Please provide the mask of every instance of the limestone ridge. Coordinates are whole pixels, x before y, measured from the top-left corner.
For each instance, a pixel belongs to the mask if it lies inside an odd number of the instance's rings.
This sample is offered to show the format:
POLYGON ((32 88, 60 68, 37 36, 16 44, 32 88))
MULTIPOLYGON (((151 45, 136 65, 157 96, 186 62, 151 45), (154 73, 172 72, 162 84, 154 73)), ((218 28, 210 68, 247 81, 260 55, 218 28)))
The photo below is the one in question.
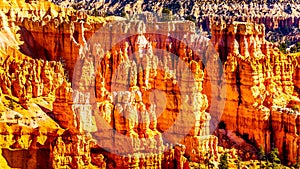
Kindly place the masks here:
POLYGON ((294 85, 298 84, 297 72, 299 68, 297 62, 298 57, 294 55, 288 55, 282 54, 272 43, 265 41, 265 29, 264 25, 259 24, 236 22, 229 24, 222 23, 212 25, 211 29, 212 33, 212 42, 224 61, 224 67, 226 75, 225 83, 227 87, 225 108, 222 118, 227 125, 228 129, 237 131, 241 134, 247 134, 249 139, 258 146, 263 145, 268 152, 273 146, 275 147, 284 147, 284 145, 289 145, 285 150, 279 148, 279 151, 291 161, 295 160, 299 149, 299 117, 299 112, 292 107, 299 104, 299 99, 298 94, 294 90, 294 85))

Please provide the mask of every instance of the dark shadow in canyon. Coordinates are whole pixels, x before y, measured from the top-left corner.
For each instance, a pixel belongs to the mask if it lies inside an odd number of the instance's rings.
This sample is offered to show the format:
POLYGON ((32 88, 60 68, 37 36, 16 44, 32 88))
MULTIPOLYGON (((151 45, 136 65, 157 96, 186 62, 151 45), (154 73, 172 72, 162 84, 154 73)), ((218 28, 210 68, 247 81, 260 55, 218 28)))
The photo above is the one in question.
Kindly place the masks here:
POLYGON ((49 52, 36 41, 33 36, 31 32, 26 29, 25 27, 21 26, 20 25, 20 30, 16 33, 20 34, 20 40, 24 42, 23 44, 19 46, 20 48, 20 52, 21 52, 26 55, 32 57, 33 59, 37 59, 50 60, 51 57, 49 52))

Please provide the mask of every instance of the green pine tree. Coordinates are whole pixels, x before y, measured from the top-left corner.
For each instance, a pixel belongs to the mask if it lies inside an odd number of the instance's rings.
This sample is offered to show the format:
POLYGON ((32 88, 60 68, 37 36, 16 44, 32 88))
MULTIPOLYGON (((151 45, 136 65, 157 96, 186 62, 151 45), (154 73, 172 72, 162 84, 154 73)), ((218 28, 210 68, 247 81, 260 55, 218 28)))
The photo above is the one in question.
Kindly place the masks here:
POLYGON ((225 153, 221 155, 219 165, 218 164, 219 169, 228 169, 229 168, 228 163, 228 154, 226 151, 225 153))
POLYGON ((167 8, 163 8, 162 13, 162 21, 168 21, 172 20, 172 16, 170 15, 172 15, 172 11, 171 10, 167 8))
POLYGON ((272 151, 271 150, 269 154, 268 154, 270 162, 272 163, 272 168, 278 168, 280 163, 281 163, 280 159, 278 158, 279 152, 277 148, 273 148, 272 151))
POLYGON ((286 43, 282 43, 279 45, 279 49, 282 53, 286 53, 287 45, 286 43))
POLYGON ((14 117, 17 121, 18 124, 19 122, 19 118, 20 120, 21 116, 17 114, 15 114, 14 117))

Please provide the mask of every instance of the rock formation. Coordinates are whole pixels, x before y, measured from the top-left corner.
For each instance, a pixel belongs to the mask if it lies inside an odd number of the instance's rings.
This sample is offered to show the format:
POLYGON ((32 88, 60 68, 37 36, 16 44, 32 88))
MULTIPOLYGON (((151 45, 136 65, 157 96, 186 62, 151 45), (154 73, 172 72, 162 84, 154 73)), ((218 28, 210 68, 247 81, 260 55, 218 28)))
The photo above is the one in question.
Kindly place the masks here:
POLYGON ((145 11, 153 12, 159 15, 168 15, 164 18, 173 19, 178 19, 182 20, 185 19, 193 21, 204 31, 210 33, 210 24, 215 22, 216 18, 225 21, 239 21, 244 22, 248 21, 257 23, 258 24, 264 24, 266 29, 266 37, 268 41, 281 42, 289 41, 292 45, 293 44, 299 41, 298 31, 299 25, 299 1, 291 1, 283 0, 279 1, 275 0, 245 1, 226 1, 212 0, 200 1, 186 0, 182 1, 176 0, 163 0, 159 3, 150 1, 126 1, 84 2, 86 1, 77 2, 66 0, 64 2, 53 0, 54 3, 67 7, 72 7, 78 10, 84 10, 91 15, 100 16, 111 15, 115 15, 129 18, 133 18, 145 11))
MULTIPOLYGON (((299 133, 300 129, 298 92, 300 85, 299 79, 298 54, 284 54, 279 51, 276 45, 265 40, 267 31, 282 27, 290 26, 299 27, 296 9, 278 20, 276 13, 270 17, 266 15, 250 18, 243 16, 209 17, 212 10, 216 10, 218 15, 223 15, 222 11, 237 9, 233 14, 240 11, 242 7, 247 7, 249 14, 256 12, 256 8, 270 12, 282 12, 282 6, 271 7, 240 4, 233 6, 204 5, 198 6, 191 2, 180 6, 178 17, 189 15, 197 17, 196 23, 201 24, 203 30, 211 33, 211 40, 196 33, 194 22, 186 21, 160 22, 169 18, 164 16, 159 20, 151 19, 152 15, 141 15, 143 20, 121 21, 115 24, 111 21, 124 20, 118 17, 92 17, 81 11, 59 7, 49 2, 34 2, 28 3, 11 0, 11 4, 1 0, 0 61, 0 109, 2 113, 0 119, 0 142, 1 156, 7 160, 2 166, 13 168, 137 168, 185 168, 189 163, 187 157, 194 162, 203 163, 208 160, 218 161, 219 153, 225 150, 219 147, 231 131, 235 132, 247 141, 257 147, 262 145, 268 153, 273 146, 279 149, 281 159, 294 163, 299 151, 299 133), (226 125, 226 131, 212 135, 221 119, 226 125), (185 12, 186 6, 193 7, 192 13, 185 12), (207 13, 201 15, 201 10, 207 13)), ((134 8, 140 14, 144 7, 140 0, 131 7, 127 5, 126 9, 134 8)), ((237 158, 236 150, 231 150, 230 154, 232 158, 237 158)), ((161 14, 164 7, 155 5, 154 7, 161 14)), ((110 9, 113 14, 118 4, 110 9)), ((246 155, 245 159, 256 158, 246 155)), ((293 4, 292 9, 299 7, 293 4)))
MULTIPOLYGON (((100 39, 96 36, 91 38, 89 45, 83 45, 80 54, 81 59, 76 63, 74 72, 79 72, 73 74, 74 91, 90 97, 83 102, 79 103, 83 106, 94 106, 97 101, 98 109, 89 114, 95 117, 97 129, 91 133, 103 147, 110 151, 122 154, 136 162, 132 164, 118 162, 119 156, 111 157, 117 167, 141 165, 138 161, 144 161, 143 156, 147 157, 147 153, 153 154, 149 157, 156 156, 174 146, 167 147, 162 138, 167 139, 172 143, 179 141, 186 145, 185 152, 193 156, 198 163, 203 156, 199 151, 211 150, 211 154, 217 158, 217 138, 211 135, 210 121, 211 117, 209 113, 205 112, 208 106, 208 100, 206 95, 202 93, 204 77, 204 68, 201 63, 201 59, 205 59, 203 53, 213 54, 212 48, 208 43, 207 39, 199 37, 192 47, 198 49, 199 56, 193 53, 192 49, 185 45, 182 40, 186 35, 195 33, 191 22, 180 22, 172 24, 156 23, 157 27, 161 27, 165 30, 170 30, 170 37, 153 33, 143 33, 131 36, 126 34, 125 27, 132 27, 131 32, 144 32, 139 28, 144 27, 149 32, 153 31, 149 25, 141 21, 121 22, 110 26, 110 32, 98 32, 112 35, 111 43, 118 42, 118 37, 126 35, 126 38, 112 47, 104 46, 107 39, 100 39), (107 127, 102 123, 98 113, 102 116, 109 125, 107 127), (179 58, 173 56, 167 52, 180 53, 179 58), (95 52, 87 53, 95 48, 99 48, 95 52), (184 30, 181 34, 177 32, 180 28, 184 30), (195 74, 195 81, 190 75, 195 74), (96 78, 95 82, 88 78, 96 78), (111 144, 112 136, 115 141, 111 144), (106 53, 102 52, 109 48, 106 53), (172 27, 176 27, 172 32, 172 27), (84 49, 89 46, 89 50, 84 49)), ((209 80, 220 80, 219 76, 209 80)), ((209 60, 219 55, 211 55, 209 60)), ((158 164, 147 164, 147 166, 155 166, 158 164)), ((90 123, 83 120, 84 125, 90 123)), ((217 108, 211 110, 217 111, 217 108)))
MULTIPOLYGON (((102 154, 91 151, 95 145, 87 133, 95 133, 91 136, 97 137, 98 130, 115 130, 129 138, 145 138, 140 141, 127 142, 135 148, 128 149, 126 157, 109 154, 105 156, 114 162, 115 167, 152 166, 183 166, 186 160, 183 156, 185 149, 179 150, 178 146, 168 145, 162 141, 162 133, 170 127, 178 115, 180 100, 178 85, 181 79, 190 80, 190 75, 180 71, 186 68, 191 69, 196 76, 196 80, 189 90, 185 85, 185 105, 182 109, 189 112, 195 119, 192 129, 186 128, 188 136, 183 142, 193 143, 204 140, 205 144, 193 147, 187 146, 188 151, 210 148, 216 156, 217 138, 210 135, 209 121, 211 116, 205 111, 208 105, 206 96, 201 93, 204 74, 203 70, 198 61, 188 57, 194 57, 191 49, 184 50, 185 46, 178 41, 174 42, 174 46, 183 46, 183 48, 173 47, 167 36, 161 37, 146 35, 134 36, 121 46, 116 46, 104 56, 104 50, 98 47, 97 55, 90 54, 86 49, 86 39, 91 36, 95 29, 100 28, 105 21, 97 18, 91 18, 82 13, 69 10, 63 10, 45 2, 45 6, 41 7, 42 2, 30 5, 24 3, 23 15, 15 15, 14 11, 19 9, 12 8, 7 4, 8 11, 1 11, 3 20, 2 25, 10 28, 0 33, 7 34, 13 34, 12 40, 3 41, 1 62, 1 92, 12 99, 10 109, 18 111, 15 106, 20 104, 23 108, 21 115, 15 115, 13 122, 16 126, 26 124, 25 114, 36 109, 35 100, 40 99, 48 103, 46 107, 39 104, 43 116, 52 117, 51 123, 60 131, 52 135, 46 128, 42 139, 50 141, 43 147, 31 144, 36 151, 31 152, 32 159, 28 160, 29 164, 8 165, 23 168, 27 166, 38 169, 37 152, 40 148, 44 148, 51 153, 43 153, 50 159, 44 163, 48 167, 59 168, 67 166, 74 168, 80 168, 93 165, 104 168, 105 164, 102 154), (171 56, 164 57, 153 52, 151 48, 158 48, 175 53, 181 53, 180 58, 184 58, 184 62, 177 61, 177 65, 173 66, 171 56), (113 128, 106 129, 95 123, 100 114, 113 128), (160 100, 165 92, 167 100, 160 100), (163 152, 170 152, 169 156, 164 157, 163 152), (189 103, 193 104, 194 109, 189 109, 189 103), (74 69, 75 63, 80 65, 78 69, 74 69), (74 79, 71 89, 70 78, 74 79), (157 117, 158 110, 163 116, 157 117), (99 60, 97 67, 92 66, 99 60), (136 52, 141 52, 136 56, 132 56, 136 52), (125 158, 122 163, 117 160, 125 158), (107 85, 113 81, 113 86, 107 85), (175 158, 178 164, 173 164, 175 158), (97 77, 95 84, 92 80, 97 77), (32 10, 36 6, 39 10, 32 10), (146 49, 150 53, 143 53, 146 49), (129 82, 125 77, 129 75, 129 82), (143 155, 136 156, 136 152, 143 155), (66 37, 63 40, 57 37, 66 37), (95 85, 97 90, 92 90, 95 85), (117 91, 112 93, 112 89, 117 91), (18 98, 15 102, 14 97, 18 98)), ((14 134, 11 149, 26 149, 22 139, 23 133, 14 134)), ((171 26, 183 27, 190 34, 196 34, 190 30, 191 22, 182 22, 171 26)), ((183 126, 191 120, 180 118, 183 126)), ((139 21, 131 24, 138 29, 139 21)), ((43 122, 39 122, 31 126, 40 126, 43 122)), ((173 128, 171 132, 179 132, 178 128, 173 128)), ((34 137, 27 141, 35 143, 34 137)), ((194 154, 195 157, 200 158, 201 154, 194 154)), ((117 34, 117 26, 112 33, 117 34)), ((121 145, 125 143, 121 141, 115 144, 121 145)), ((107 139, 109 142, 110 137, 104 135, 107 139)), ((168 26, 161 22, 161 26, 168 26)), ((207 44, 203 43, 204 49, 207 44)), ((107 141, 103 139, 99 141, 107 141)))
POLYGON ((226 102, 223 114, 222 119, 226 124, 227 129, 237 131, 239 134, 244 135, 257 146, 264 145, 266 151, 270 151, 273 146, 279 148, 280 153, 287 155, 286 159, 290 161, 294 161, 299 150, 298 143, 297 119, 299 113, 290 106, 298 105, 298 97, 294 90, 294 84, 297 84, 297 79, 293 78, 298 69, 297 64, 297 56, 283 54, 271 43, 266 41, 264 37, 265 28, 264 25, 250 23, 234 22, 230 24, 226 24, 222 23, 212 25, 212 38, 211 40, 224 63, 225 70, 226 98, 226 102), (286 148, 285 145, 291 145, 286 148))
POLYGON ((0 11, 1 19, 0 73, 1 83, 1 101, 0 105, 1 109, 1 168, 59 168, 69 166, 73 168, 91 167, 106 164, 100 161, 95 157, 90 157, 90 150, 94 145, 89 137, 82 134, 78 133, 77 120, 74 114, 72 103, 72 90, 70 84, 66 78, 66 62, 57 55, 58 46, 53 45, 54 41, 47 41, 45 34, 38 38, 33 32, 41 33, 45 27, 52 25, 53 31, 57 27, 59 23, 69 17, 82 19, 82 17, 71 14, 67 15, 62 12, 58 14, 58 7, 48 2, 36 3, 30 5, 24 2, 16 1, 10 2, 15 5, 9 4, 5 1, 1 1, 1 7, 0 11), (40 38, 41 42, 48 42, 46 43, 39 43, 35 40, 40 38), (53 47, 53 53, 46 51, 53 47), (4 164, 2 159, 7 162, 4 164), (45 49, 46 45, 49 49, 45 49), (52 55, 56 56, 51 58, 52 55))

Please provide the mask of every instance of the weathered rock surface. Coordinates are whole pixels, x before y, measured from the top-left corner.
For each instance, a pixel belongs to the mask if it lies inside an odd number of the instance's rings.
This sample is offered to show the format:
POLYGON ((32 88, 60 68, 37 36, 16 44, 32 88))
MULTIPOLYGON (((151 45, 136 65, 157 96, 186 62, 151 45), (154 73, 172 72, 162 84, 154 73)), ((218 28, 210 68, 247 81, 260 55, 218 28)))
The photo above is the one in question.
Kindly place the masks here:
MULTIPOLYGON (((36 3, 29 4, 21 1, 11 1, 8 3, 5 1, 1 1, 0 16, 1 14, 0 49, 0 61, 1 101, 0 103, 1 115, 0 121, 1 127, 1 168, 22 168, 26 169, 43 168, 60 168, 64 167, 79 168, 93 168, 98 165, 91 162, 96 158, 90 156, 90 150, 95 144, 91 143, 91 138, 77 132, 77 123, 72 107, 72 92, 71 88, 66 80, 65 71, 66 63, 56 55, 57 47, 52 46, 55 41, 44 37, 47 33, 41 33, 42 37, 38 37, 33 34, 34 30, 38 32, 45 30, 47 23, 53 26, 53 32, 58 24, 69 17, 73 17, 76 21, 85 16, 77 16, 76 13, 62 16, 64 12, 57 13, 60 8, 48 2, 36 3), (40 39, 39 43, 36 39, 40 39)), ((102 166, 106 162, 98 160, 102 166)))
MULTIPOLYGON (((113 127, 107 130, 115 130, 129 138, 144 138, 146 142, 138 143, 127 143, 135 149, 128 149, 128 157, 114 156, 108 153, 106 157, 113 161, 112 165, 117 168, 127 168, 135 166, 156 167, 162 166, 175 167, 174 159, 178 162, 177 168, 187 164, 184 145, 170 146, 163 142, 162 134, 177 119, 181 97, 179 93, 178 84, 179 79, 190 80, 191 76, 180 71, 186 66, 195 74, 196 79, 191 86, 183 86, 186 94, 184 99, 186 107, 182 107, 183 111, 188 111, 195 119, 191 125, 193 129, 185 128, 188 135, 183 142, 190 143, 187 147, 187 152, 199 159, 201 155, 194 152, 211 148, 212 155, 217 156, 216 146, 217 138, 210 135, 210 129, 209 124, 210 116, 205 110, 209 104, 205 95, 201 93, 204 74, 202 66, 194 58, 192 51, 177 47, 172 47, 166 36, 160 37, 145 35, 126 40, 133 42, 126 48, 132 48, 131 53, 117 46, 108 53, 98 67, 94 69, 92 58, 100 59, 100 55, 90 57, 83 49, 87 39, 99 28, 103 26, 104 20, 89 17, 82 13, 61 9, 46 2, 33 4, 21 3, 14 6, 4 3, 1 11, 2 17, 2 26, 6 28, 0 34, 4 36, 8 34, 10 39, 2 38, 1 55, 1 95, 3 92, 2 102, 11 97, 11 107, 6 109, 7 114, 12 114, 9 109, 21 112, 11 120, 16 127, 24 125, 35 128, 40 126, 44 122, 36 122, 26 121, 26 113, 32 113, 38 108, 46 117, 45 124, 50 120, 53 128, 60 131, 52 133, 45 129, 42 138, 49 141, 43 146, 36 144, 33 133, 18 132, 9 148, 29 151, 31 157, 26 164, 8 162, 9 167, 32 168, 37 168, 41 167, 38 161, 39 150, 43 148, 44 161, 46 168, 60 168, 68 166, 72 168, 83 168, 96 166, 104 169, 106 165, 103 159, 102 151, 93 153, 92 149, 96 145, 85 132, 96 133, 107 129, 95 123, 100 114, 113 127), (157 53, 148 53, 136 58, 130 62, 127 57, 139 50, 140 46, 146 49, 158 47, 165 51, 169 50, 176 53, 181 53, 180 57, 185 61, 174 66, 170 56, 165 58, 157 53), (19 10, 18 5, 24 5, 21 15, 14 13, 19 10), (79 80, 73 82, 73 90, 67 77, 79 80), (107 85, 113 81, 116 92, 111 92, 111 86, 107 85), (43 104, 35 105, 36 100, 43 102, 48 102, 46 108, 43 104), (74 69, 75 63, 80 61, 80 69, 74 69), (113 79, 111 70, 119 70, 115 73, 117 78, 113 79), (204 144, 191 147, 195 143, 203 140, 204 144), (124 81, 124 75, 130 75, 130 81, 124 81), (159 100, 164 92, 167 100, 159 100), (22 105, 22 111, 15 108, 18 104, 22 105), (97 77, 95 84, 91 83, 93 76, 97 77), (152 89, 161 90, 161 92, 151 93, 152 89), (157 117, 158 111, 163 112, 162 116, 157 117), (96 91, 91 91, 91 86, 96 87, 96 91), (128 92, 123 92, 124 87, 128 87, 128 92), (30 151, 29 146, 34 146, 34 151, 30 151), (157 71, 158 66, 165 71, 157 71), (121 163, 118 159, 127 158, 121 163), (188 107, 191 102, 194 109, 188 107), (26 136, 28 140, 19 140, 26 136), (137 157, 135 153, 143 153, 137 157), (12 100, 15 96, 19 100, 12 100), (52 121, 48 116, 53 117, 52 121)), ((194 34, 189 27, 193 25, 189 22, 173 23, 172 26, 181 27, 188 33, 194 34)), ((171 130, 175 134, 190 121, 187 117, 180 117, 182 124, 171 130)), ((125 146, 124 142, 120 140, 117 145, 125 146)), ((100 141, 109 141, 110 136, 101 136, 108 138, 100 141)), ((182 45, 178 40, 173 46, 182 45)), ((137 27, 139 22, 131 23, 137 27)), ((202 46, 207 47, 207 41, 202 46)), ((4 119, 3 124, 9 123, 4 119)), ((24 155, 19 158, 27 159, 24 155)), ((115 35, 120 33, 114 30, 115 35)), ((32 114, 33 118, 39 115, 32 114)), ((12 133, 17 132, 13 128, 12 133)))
MULTIPOLYGON (((217 146, 217 138, 211 135, 211 124, 216 127, 217 123, 210 124, 211 115, 205 111, 208 106, 208 97, 204 94, 202 85, 205 75, 201 60, 206 59, 208 63, 213 58, 218 59, 218 54, 212 55, 214 51, 205 37, 196 37, 194 42, 190 39, 184 39, 191 44, 191 48, 183 43, 184 38, 191 38, 195 33, 191 22, 164 23, 160 22, 150 26, 141 21, 124 22, 112 24, 107 32, 97 32, 99 36, 93 37, 88 45, 82 46, 79 60, 76 65, 73 76, 74 93, 80 93, 87 99, 83 101, 75 96, 75 102, 85 107, 85 115, 78 115, 86 120, 82 121, 82 126, 91 126, 93 119, 86 119, 89 115, 96 119, 96 131, 90 131, 91 127, 82 127, 83 131, 88 131, 108 150, 125 155, 131 154, 125 158, 131 159, 132 164, 121 163, 118 156, 110 157, 116 167, 126 166, 131 167, 137 165, 141 167, 145 164, 137 164, 139 160, 144 161, 143 156, 152 158, 173 147, 165 144, 169 142, 180 142, 185 145, 185 153, 194 157, 195 161, 199 162, 204 158, 204 154, 200 153, 209 150, 216 161, 218 157, 217 146), (152 32, 154 27, 159 27, 168 32, 170 36, 146 32, 152 32), (101 120, 96 110, 88 108, 95 106, 96 101, 100 114, 110 126, 101 125, 101 120), (107 39, 101 39, 103 33, 112 35, 107 39), (114 46, 113 42, 119 42, 118 37, 127 36, 114 46), (97 46, 99 52, 88 53, 97 46), (112 47, 105 45, 107 41, 112 42, 112 47), (172 56, 169 52, 178 53, 177 57, 172 56), (126 31, 127 27, 131 27, 130 32, 126 31), (193 46, 198 51, 192 51, 193 46), (110 49, 104 54, 105 49, 110 49), (205 59, 205 53, 209 58, 205 59), (141 34, 135 35, 136 31, 141 34), (145 27, 145 30, 139 29, 145 27)), ((165 160, 171 160, 163 156, 162 160, 145 165, 149 166, 166 165, 161 163, 165 160)), ((220 80, 220 76, 210 78, 210 83, 215 85, 212 81, 220 80)), ((184 164, 184 160, 178 159, 177 167, 184 164)), ((217 97, 217 92, 210 92, 211 97, 217 97)), ((218 107, 210 109, 214 113, 218 112, 218 107)), ((221 65, 212 69, 222 69, 221 65)), ((170 165, 176 165, 169 161, 170 165)), ((215 118, 219 118, 216 113, 215 118)), ((173 156, 176 160, 177 155, 173 156)))
MULTIPOLYGON (((152 24, 159 28, 161 34, 147 33, 156 27, 146 27, 146 33, 143 29, 143 21, 121 22, 106 32, 95 33, 111 21, 119 18, 95 18, 78 11, 60 8, 48 2, 35 2, 31 4, 12 1, 13 5, 1 0, 0 63, 1 95, 0 99, 1 117, 1 142, 2 155, 7 161, 3 168, 9 166, 15 168, 94 168, 145 168, 149 167, 174 168, 181 168, 187 164, 186 154, 195 162, 205 162, 207 153, 217 161, 219 154, 217 137, 210 135, 219 123, 220 112, 224 112, 221 118, 226 124, 226 129, 234 131, 256 146, 263 145, 268 152, 273 145, 279 149, 282 159, 294 162, 299 152, 299 139, 300 123, 298 110, 299 102, 297 90, 300 86, 297 54, 282 55, 275 45, 265 40, 265 30, 274 29, 278 26, 297 26, 297 18, 293 20, 293 16, 287 15, 281 20, 276 19, 276 15, 269 20, 262 15, 252 19, 257 23, 243 22, 223 22, 231 19, 197 18, 205 30, 211 25, 210 31, 212 36, 210 40, 197 35, 193 23, 188 21, 164 22, 156 22, 152 24), (109 44, 98 46, 96 40, 92 46, 87 45, 89 38, 96 35, 106 42, 116 41, 119 37, 128 36, 111 48, 109 44), (104 133, 120 133, 118 137, 104 133), (100 119, 104 119, 106 126, 99 123, 100 119), (113 147, 112 152, 103 151, 113 147), (179 144, 171 145, 174 140, 179 144), (42 155, 44 161, 38 161, 42 155)), ((141 1, 134 6, 137 12, 142 10, 141 1)), ((248 21, 247 16, 236 20, 248 21)), ((281 7, 269 9, 274 12, 281 7)), ((233 150, 232 157, 236 158, 236 154, 233 150)), ((213 5, 208 11, 218 7, 213 5)))
POLYGON ((217 18, 224 21, 239 21, 244 22, 248 21, 260 24, 264 24, 266 28, 266 35, 267 40, 277 42, 283 42, 288 41, 294 43, 299 41, 298 31, 300 18, 299 17, 299 1, 278 0, 242 1, 230 1, 208 0, 202 1, 186 0, 182 1, 176 0, 163 0, 158 3, 155 1, 140 0, 130 1, 125 1, 121 0, 117 1, 84 1, 76 2, 68 0, 61 1, 53 0, 51 1, 66 7, 72 7, 78 10, 85 10, 88 14, 99 16, 114 15, 132 18, 144 11, 148 11, 156 13, 159 15, 170 15, 172 16, 167 18, 180 19, 186 19, 194 21, 202 30, 210 32, 210 24, 215 22, 217 18))
POLYGON ((294 76, 298 70, 297 59, 296 55, 287 55, 283 54, 271 43, 266 41, 264 33, 265 29, 264 25, 251 23, 235 22, 229 24, 221 23, 212 25, 212 41, 215 47, 224 63, 226 79, 224 78, 227 87, 226 96, 226 103, 223 114, 222 119, 226 124, 227 129, 236 131, 240 134, 243 135, 257 146, 264 145, 266 151, 270 151, 272 145, 279 148, 280 153, 289 161, 294 161, 299 150, 299 139, 297 127, 299 125, 297 119, 299 115, 298 110, 292 110, 291 105, 296 106, 299 99, 294 90, 294 85, 298 84, 298 79, 294 76))

